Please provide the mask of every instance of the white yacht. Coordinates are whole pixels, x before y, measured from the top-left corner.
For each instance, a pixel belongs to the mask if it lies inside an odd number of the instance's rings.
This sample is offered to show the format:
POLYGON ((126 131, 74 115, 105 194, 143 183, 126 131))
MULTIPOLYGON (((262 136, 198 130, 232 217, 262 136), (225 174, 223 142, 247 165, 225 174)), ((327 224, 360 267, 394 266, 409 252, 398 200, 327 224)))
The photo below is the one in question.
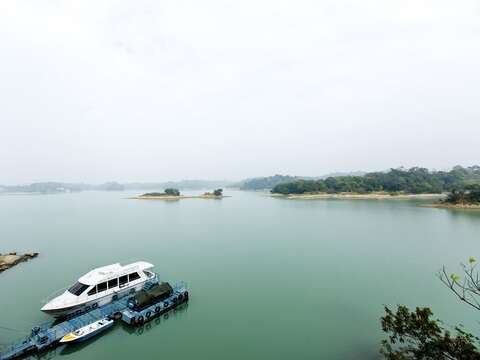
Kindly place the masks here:
POLYGON ((155 277, 155 273, 149 270, 154 266, 150 263, 141 261, 122 266, 118 263, 102 267, 95 269, 80 277, 78 281, 62 294, 47 302, 41 309, 44 312, 55 317, 63 317, 76 312, 86 311, 109 303, 117 297, 121 297, 127 293, 141 290, 145 282, 155 277))

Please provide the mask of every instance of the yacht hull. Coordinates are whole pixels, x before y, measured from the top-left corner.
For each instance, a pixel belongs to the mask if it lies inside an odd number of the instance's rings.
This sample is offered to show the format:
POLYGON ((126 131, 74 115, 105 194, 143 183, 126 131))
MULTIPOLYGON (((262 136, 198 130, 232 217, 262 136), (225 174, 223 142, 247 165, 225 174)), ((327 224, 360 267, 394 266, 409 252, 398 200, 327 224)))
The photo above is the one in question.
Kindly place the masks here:
POLYGON ((64 318, 76 314, 76 313, 80 314, 89 311, 107 304, 112 302, 115 296, 118 298, 124 297, 126 295, 130 292, 137 292, 143 288, 144 282, 142 282, 134 286, 126 288, 113 294, 109 294, 83 303, 67 306, 60 308, 50 309, 46 309, 42 308, 41 311, 55 318, 64 318))

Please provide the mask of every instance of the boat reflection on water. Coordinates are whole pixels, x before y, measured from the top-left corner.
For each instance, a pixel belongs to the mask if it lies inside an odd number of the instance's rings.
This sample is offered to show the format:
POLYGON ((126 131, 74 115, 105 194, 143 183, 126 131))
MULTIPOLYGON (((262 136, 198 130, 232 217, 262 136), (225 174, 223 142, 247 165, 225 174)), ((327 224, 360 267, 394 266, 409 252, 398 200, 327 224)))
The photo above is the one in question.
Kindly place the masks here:
POLYGON ((36 353, 24 358, 20 357, 20 359, 37 360, 49 360, 62 355, 60 350, 61 349, 57 347, 55 348, 51 348, 43 351, 39 353, 36 353))
POLYGON ((166 313, 155 318, 141 326, 135 327, 130 326, 123 322, 120 323, 122 328, 129 334, 134 335, 140 336, 156 327, 162 323, 162 322, 177 318, 184 315, 188 308, 188 301, 178 306, 174 309, 166 313))

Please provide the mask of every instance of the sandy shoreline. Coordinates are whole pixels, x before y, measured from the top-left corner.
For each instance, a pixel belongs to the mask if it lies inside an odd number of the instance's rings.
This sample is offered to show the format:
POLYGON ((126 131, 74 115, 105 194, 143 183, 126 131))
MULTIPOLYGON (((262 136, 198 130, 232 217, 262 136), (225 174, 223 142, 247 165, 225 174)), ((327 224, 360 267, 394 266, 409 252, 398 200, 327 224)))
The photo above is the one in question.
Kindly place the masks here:
POLYGON ((434 203, 436 204, 431 204, 419 205, 423 207, 434 208, 455 209, 463 209, 480 210, 480 204, 454 204, 434 203))
POLYGON ((204 195, 199 195, 183 196, 185 195, 175 196, 168 195, 164 196, 138 196, 130 197, 127 199, 148 200, 158 200, 173 201, 185 199, 222 199, 231 196, 226 196, 204 195))
POLYGON ((327 199, 369 200, 419 200, 440 199, 444 197, 444 194, 404 194, 392 195, 388 193, 372 193, 366 194, 344 193, 335 194, 321 193, 310 193, 308 194, 294 194, 288 195, 276 194, 272 194, 269 196, 280 198, 296 200, 304 200, 327 199))

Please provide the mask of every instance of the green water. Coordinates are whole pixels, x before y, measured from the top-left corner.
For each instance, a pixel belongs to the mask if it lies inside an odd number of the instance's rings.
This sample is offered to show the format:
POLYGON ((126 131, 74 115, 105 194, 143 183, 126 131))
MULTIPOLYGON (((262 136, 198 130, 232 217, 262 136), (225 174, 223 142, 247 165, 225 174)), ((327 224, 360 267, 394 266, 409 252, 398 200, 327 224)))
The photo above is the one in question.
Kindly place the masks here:
MULTIPOLYGON (((40 312, 41 301, 51 293, 74 282, 78 276, 95 267, 112 263, 144 259, 153 262, 161 278, 171 281, 182 280, 187 282, 191 295, 188 306, 135 331, 120 324, 102 336, 82 345, 59 348, 48 354, 76 359, 193 359, 377 359, 381 334, 379 324, 383 303, 431 306, 437 316, 452 324, 461 322, 478 334, 478 314, 455 299, 434 276, 444 263, 452 268, 469 256, 479 255, 480 212, 422 208, 409 201, 369 201, 325 200, 295 201, 270 198, 258 193, 228 191, 233 197, 220 200, 192 199, 174 202, 127 200, 128 193, 90 192, 54 195, 16 195, 0 197, 0 251, 40 251, 40 257, 0 274, 0 326, 28 331, 32 325, 48 321, 49 317, 40 312)), ((6 343, 22 334, 0 329, 0 343, 6 343)))

